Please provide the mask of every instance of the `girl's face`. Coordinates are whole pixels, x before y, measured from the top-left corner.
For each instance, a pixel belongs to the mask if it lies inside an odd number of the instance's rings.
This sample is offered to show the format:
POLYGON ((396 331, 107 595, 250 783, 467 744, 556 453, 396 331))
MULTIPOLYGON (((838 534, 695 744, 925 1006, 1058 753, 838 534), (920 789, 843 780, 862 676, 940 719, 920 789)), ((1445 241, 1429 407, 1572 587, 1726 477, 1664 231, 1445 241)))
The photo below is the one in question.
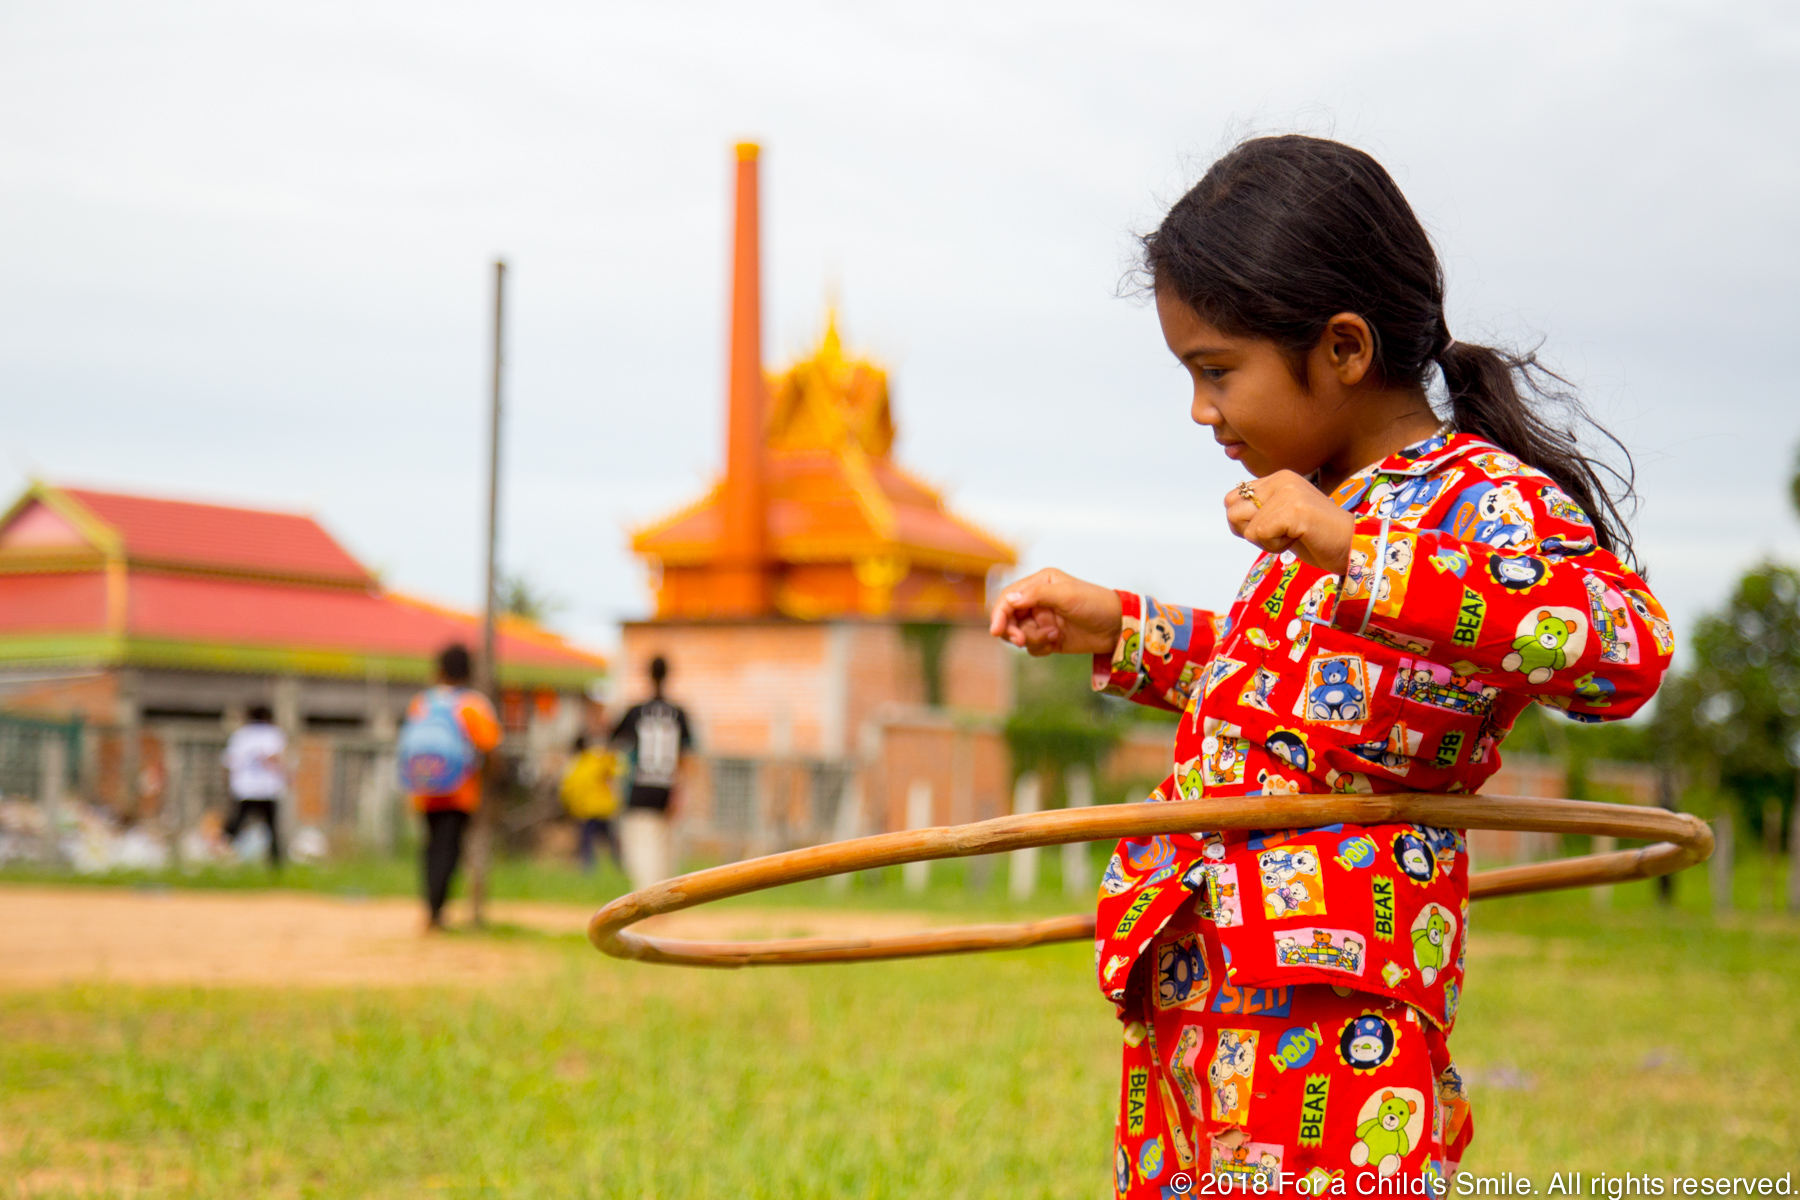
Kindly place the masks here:
POLYGON ((1340 428, 1354 406, 1315 394, 1320 374, 1308 362, 1308 384, 1296 379, 1286 358, 1272 341, 1228 335, 1203 320, 1193 308, 1164 289, 1156 290, 1156 306, 1164 337, 1172 353, 1187 369, 1193 382, 1192 420, 1209 428, 1225 453, 1259 479, 1284 468, 1307 476, 1340 452, 1345 437, 1340 428))
POLYGON ((1224 452, 1258 478, 1286 469, 1305 476, 1323 468, 1321 482, 1326 488, 1356 470, 1431 432, 1437 424, 1421 392, 1381 388, 1370 377, 1374 341, 1366 321, 1352 313, 1337 314, 1305 360, 1305 383, 1295 377, 1287 359, 1271 340, 1229 335, 1209 324, 1189 305, 1161 287, 1156 292, 1156 306, 1165 342, 1193 379, 1192 419, 1210 428, 1224 452))

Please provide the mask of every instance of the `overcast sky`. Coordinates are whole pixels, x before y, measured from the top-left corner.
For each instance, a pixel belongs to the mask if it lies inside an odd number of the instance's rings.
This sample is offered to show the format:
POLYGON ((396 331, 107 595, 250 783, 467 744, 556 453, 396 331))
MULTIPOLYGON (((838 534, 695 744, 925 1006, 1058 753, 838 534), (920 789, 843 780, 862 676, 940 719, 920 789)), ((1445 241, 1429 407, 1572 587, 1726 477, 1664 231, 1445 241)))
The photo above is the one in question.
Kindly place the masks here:
POLYGON ((1218 497, 1241 475, 1188 419, 1185 375, 1163 349, 1151 309, 1118 293, 1133 241, 1221 150, 1244 133, 1301 130, 1353 141, 1387 164, 1438 243, 1450 276, 1450 327, 1460 340, 1543 345, 1637 456, 1644 502, 1636 524, 1654 584, 1681 626, 1723 598, 1734 573, 1767 553, 1800 559, 1800 531, 1783 496, 1800 429, 1793 370, 1800 272, 1800 16, 1776 4, 1225 5, 343 3, 0 3, 0 482, 14 492, 28 477, 310 511, 395 586, 466 606, 477 601, 490 261, 504 254, 513 280, 502 560, 566 602, 559 627, 603 648, 650 600, 625 531, 701 490, 721 461, 730 143, 763 141, 766 352, 776 366, 816 337, 828 283, 837 281, 850 340, 891 366, 902 460, 1041 564, 1203 605, 1227 602, 1250 555, 1224 531, 1218 497))

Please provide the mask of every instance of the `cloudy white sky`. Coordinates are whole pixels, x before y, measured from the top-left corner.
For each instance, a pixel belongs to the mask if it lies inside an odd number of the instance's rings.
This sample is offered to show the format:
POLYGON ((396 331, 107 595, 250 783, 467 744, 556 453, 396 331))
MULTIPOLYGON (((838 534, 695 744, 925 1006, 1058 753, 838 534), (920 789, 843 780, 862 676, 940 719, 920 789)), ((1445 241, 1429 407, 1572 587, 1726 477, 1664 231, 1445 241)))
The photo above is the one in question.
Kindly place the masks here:
POLYGON ((458 604, 477 600, 490 261, 504 254, 513 282, 502 558, 568 603, 559 625, 602 647, 649 601, 624 530, 697 492, 720 462, 730 143, 746 136, 764 142, 767 356, 781 362, 816 335, 828 281, 838 281, 850 340, 892 365, 903 460, 1042 564, 1203 604, 1228 598, 1248 556, 1223 530, 1217 498, 1239 474, 1187 419, 1185 384, 1144 304, 1115 294, 1140 232, 1238 135, 1291 130, 1332 134, 1369 149, 1392 170, 1437 240, 1451 276, 1451 327, 1460 339, 1543 344, 1637 456, 1645 499, 1637 524, 1654 585, 1682 624, 1723 597, 1733 573, 1766 553, 1800 559, 1800 533, 1783 496, 1800 429, 1792 370, 1800 272, 1800 18, 1791 6, 1705 3, 1638 5, 1004 4, 172 3, 0 3, 0 487, 12 492, 29 477, 311 511, 395 585, 458 604))

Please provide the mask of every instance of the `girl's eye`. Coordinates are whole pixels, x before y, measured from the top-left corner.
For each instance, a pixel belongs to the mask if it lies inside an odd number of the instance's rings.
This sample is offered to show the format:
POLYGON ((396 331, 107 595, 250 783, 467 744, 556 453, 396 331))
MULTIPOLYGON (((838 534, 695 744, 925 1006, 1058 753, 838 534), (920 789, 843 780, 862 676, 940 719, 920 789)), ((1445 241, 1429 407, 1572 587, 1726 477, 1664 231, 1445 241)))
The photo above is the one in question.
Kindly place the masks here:
POLYGON ((1201 367, 1200 373, 1202 377, 1210 382, 1216 382, 1220 381, 1225 373, 1225 368, 1213 367, 1201 367))

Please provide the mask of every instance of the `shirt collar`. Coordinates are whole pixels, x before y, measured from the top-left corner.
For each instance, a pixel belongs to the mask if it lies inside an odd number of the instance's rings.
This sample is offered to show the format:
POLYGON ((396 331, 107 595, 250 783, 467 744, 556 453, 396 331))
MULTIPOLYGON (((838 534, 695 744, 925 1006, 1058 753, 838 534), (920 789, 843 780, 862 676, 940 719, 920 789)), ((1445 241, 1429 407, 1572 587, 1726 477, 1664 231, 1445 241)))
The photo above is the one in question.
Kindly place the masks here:
POLYGON ((1430 475, 1455 462, 1472 454, 1499 450, 1493 444, 1468 433, 1457 432, 1449 435, 1435 434, 1424 440, 1407 446, 1386 458, 1359 470, 1344 480, 1330 495, 1333 502, 1346 509, 1355 508, 1376 476, 1418 477, 1430 475))

